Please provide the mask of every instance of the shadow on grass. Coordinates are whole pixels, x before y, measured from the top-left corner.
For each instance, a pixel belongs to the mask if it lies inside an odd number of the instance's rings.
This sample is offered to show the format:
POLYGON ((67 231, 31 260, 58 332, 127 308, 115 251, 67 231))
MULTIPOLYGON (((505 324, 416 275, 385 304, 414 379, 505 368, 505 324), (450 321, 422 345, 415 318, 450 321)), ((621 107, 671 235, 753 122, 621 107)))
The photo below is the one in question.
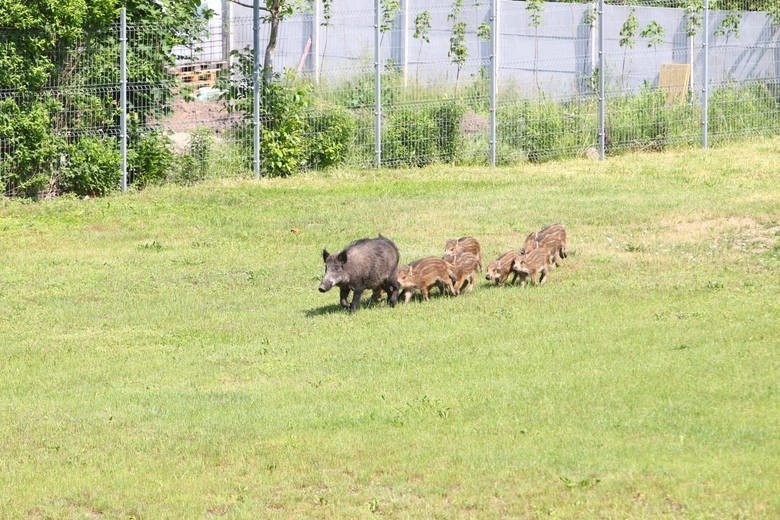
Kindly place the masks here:
MULTIPOLYGON (((350 314, 348 308, 343 308, 337 303, 334 304, 326 305, 305 311, 305 317, 313 317, 338 313, 350 314)), ((362 300, 357 311, 366 310, 374 308, 381 308, 385 307, 389 308, 385 301, 373 302, 370 300, 362 300)))
POLYGON ((325 315, 337 313, 341 312, 344 313, 349 312, 338 304, 330 304, 332 305, 327 305, 305 311, 305 317, 312 317, 325 315))

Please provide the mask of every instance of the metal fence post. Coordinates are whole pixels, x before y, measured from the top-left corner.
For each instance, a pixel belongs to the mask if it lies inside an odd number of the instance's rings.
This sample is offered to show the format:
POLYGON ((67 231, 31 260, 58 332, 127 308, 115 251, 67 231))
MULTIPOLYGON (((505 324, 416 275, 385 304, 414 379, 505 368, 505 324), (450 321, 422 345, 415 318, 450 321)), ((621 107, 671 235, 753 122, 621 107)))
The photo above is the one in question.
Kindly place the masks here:
POLYGON ((314 84, 319 84, 320 78, 320 65, 321 43, 321 27, 323 16, 323 11, 322 0, 313 0, 314 7, 311 30, 312 32, 311 42, 312 40, 311 51, 312 75, 314 84))
POLYGON ((401 31, 402 35, 400 39, 401 53, 401 66, 403 81, 403 86, 407 88, 408 82, 408 75, 409 59, 408 55, 409 39, 409 20, 410 16, 409 9, 409 0, 401 0, 401 31))
POLYGON ((702 128, 702 148, 708 148, 708 122, 709 70, 708 64, 709 60, 709 0, 704 0, 703 3, 703 66, 702 89, 702 118, 701 122, 702 128))
POLYGON ((497 135, 496 131, 497 125, 497 99, 498 77, 499 25, 499 8, 500 0, 492 0, 491 11, 491 67, 490 98, 490 166, 496 166, 497 144, 497 135))
POLYGON ((231 31, 232 30, 231 23, 231 2, 227 0, 221 0, 221 29, 222 33, 221 37, 222 53, 222 59, 229 68, 229 64, 231 57, 231 42, 232 38, 231 31))
POLYGON ((374 48, 375 84, 375 107, 374 111, 375 119, 375 165, 377 168, 381 166, 381 74, 380 51, 381 38, 380 23, 380 0, 375 0, 374 48))
POLYGON ((261 73, 260 57, 259 53, 260 49, 260 17, 259 13, 260 9, 259 0, 253 0, 253 54, 254 56, 253 69, 253 170, 256 178, 261 178, 260 161, 260 89, 261 73))
POLYGON ((126 192, 128 187, 127 170, 127 142, 128 138, 127 131, 127 36, 126 31, 127 27, 126 12, 126 8, 122 7, 120 13, 120 144, 121 166, 121 188, 122 192, 126 192))
POLYGON ((606 112, 606 101, 605 90, 606 86, 605 75, 604 42, 604 0, 599 0, 598 13, 598 61, 599 87, 599 114, 598 118, 599 130, 599 156, 602 161, 605 157, 606 141, 606 130, 605 126, 606 112))

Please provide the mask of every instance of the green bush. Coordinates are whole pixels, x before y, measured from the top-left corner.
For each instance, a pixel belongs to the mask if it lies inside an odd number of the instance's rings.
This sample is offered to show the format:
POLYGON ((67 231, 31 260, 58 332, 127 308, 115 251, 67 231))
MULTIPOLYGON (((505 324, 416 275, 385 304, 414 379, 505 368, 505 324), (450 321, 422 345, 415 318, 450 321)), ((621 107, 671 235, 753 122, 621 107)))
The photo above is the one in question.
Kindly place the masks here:
POLYGON ((261 112, 260 159, 264 174, 273 177, 283 177, 293 175, 301 170, 307 157, 306 144, 306 111, 311 102, 311 85, 301 81, 297 81, 289 75, 282 78, 277 76, 274 82, 264 86, 263 90, 261 112))
POLYGON ((204 178, 208 172, 209 160, 212 150, 214 140, 213 131, 208 128, 200 128, 191 133, 187 156, 192 158, 195 166, 194 170, 198 179, 204 178))
POLYGON ((536 162, 573 156, 597 140, 597 127, 595 107, 591 103, 582 102, 557 103, 542 99, 537 101, 527 100, 500 106, 498 110, 497 130, 499 138, 499 148, 511 154, 511 150, 521 151, 531 162, 536 162))
POLYGON ((437 124, 429 112, 424 110, 415 111, 408 108, 393 111, 388 118, 387 127, 383 140, 383 164, 402 167, 421 167, 434 162, 437 148, 436 136, 437 124))
MULTIPOLYGON (((338 89, 336 93, 336 103, 348 109, 360 109, 373 108, 376 100, 375 83, 375 74, 372 72, 348 81, 344 87, 338 89)), ((399 93, 403 91, 403 81, 402 76, 398 71, 392 70, 382 71, 380 85, 383 110, 396 105, 399 101, 399 93)))
POLYGON ((189 185, 204 179, 208 174, 214 142, 214 137, 213 130, 209 128, 200 128, 190 133, 190 138, 186 152, 180 155, 174 157, 173 162, 169 176, 169 181, 180 184, 189 185))
POLYGON ((161 184, 166 181, 173 165, 174 159, 168 137, 158 131, 154 131, 141 135, 131 146, 128 153, 128 176, 132 184, 138 188, 143 188, 149 185, 161 184))
POLYGON ((68 146, 66 163, 59 175, 58 187, 64 192, 73 193, 80 196, 102 196, 119 189, 121 180, 121 170, 120 166, 121 158, 116 139, 102 137, 82 137, 74 143, 68 146))
POLYGON ((436 144, 439 160, 446 162, 453 162, 462 147, 463 139, 460 126, 461 120, 465 112, 465 106, 457 101, 452 100, 430 107, 429 112, 437 127, 436 138, 436 144))
POLYGON ((727 85, 723 87, 714 89, 709 100, 708 126, 714 141, 751 135, 776 135, 780 130, 780 99, 769 86, 763 83, 756 82, 748 85, 727 85))
POLYGON ((610 152, 626 149, 641 149, 662 150, 666 147, 668 136, 666 106, 666 94, 662 90, 653 88, 644 88, 637 94, 609 98, 607 106, 606 131, 610 152))
POLYGON ((53 115, 62 111, 62 105, 52 98, 35 99, 28 101, 6 98, 0 102, 0 183, 8 196, 35 197, 45 191, 55 189, 56 179, 61 157, 65 150, 65 140, 55 133, 53 115))
POLYGON ((319 169, 335 166, 345 162, 355 140, 357 128, 357 122, 350 112, 340 107, 323 107, 314 109, 307 114, 308 139, 307 148, 308 155, 306 162, 309 167, 319 169))
POLYGON ((383 164, 406 167, 420 167, 436 162, 454 162, 461 149, 463 141, 460 129, 460 123, 465 111, 464 105, 456 101, 446 101, 441 103, 427 106, 420 109, 404 108, 392 111, 387 120, 383 141, 383 164))

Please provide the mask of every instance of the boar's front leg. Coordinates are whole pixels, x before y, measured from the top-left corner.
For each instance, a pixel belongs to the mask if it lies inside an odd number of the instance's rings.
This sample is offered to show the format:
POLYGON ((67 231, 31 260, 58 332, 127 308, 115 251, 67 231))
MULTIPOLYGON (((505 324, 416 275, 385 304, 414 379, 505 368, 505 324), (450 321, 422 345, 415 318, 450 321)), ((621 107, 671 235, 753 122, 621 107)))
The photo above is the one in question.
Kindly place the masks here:
POLYGON ((347 300, 350 292, 350 288, 347 286, 341 286, 340 289, 340 306, 344 308, 348 308, 349 307, 349 303, 347 300))
POLYGON ((388 294, 387 302, 390 307, 394 307, 398 300, 399 294, 399 283, 389 280, 385 285, 385 289, 388 294))
POLYGON ((361 288, 355 288, 353 291, 353 296, 351 304, 349 308, 350 313, 354 313, 360 306, 360 301, 364 290, 361 286, 361 288))

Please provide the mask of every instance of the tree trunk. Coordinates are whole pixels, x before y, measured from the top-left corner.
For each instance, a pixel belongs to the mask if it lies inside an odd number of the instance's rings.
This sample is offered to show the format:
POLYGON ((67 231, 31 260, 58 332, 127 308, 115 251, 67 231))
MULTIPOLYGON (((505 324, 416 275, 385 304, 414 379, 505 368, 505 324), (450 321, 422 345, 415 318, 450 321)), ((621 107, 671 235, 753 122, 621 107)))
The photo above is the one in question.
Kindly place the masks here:
POLYGON ((274 56, 277 44, 281 13, 280 5, 282 0, 273 0, 269 8, 270 30, 269 38, 265 53, 263 69, 263 81, 267 86, 272 81, 274 70, 274 56))

